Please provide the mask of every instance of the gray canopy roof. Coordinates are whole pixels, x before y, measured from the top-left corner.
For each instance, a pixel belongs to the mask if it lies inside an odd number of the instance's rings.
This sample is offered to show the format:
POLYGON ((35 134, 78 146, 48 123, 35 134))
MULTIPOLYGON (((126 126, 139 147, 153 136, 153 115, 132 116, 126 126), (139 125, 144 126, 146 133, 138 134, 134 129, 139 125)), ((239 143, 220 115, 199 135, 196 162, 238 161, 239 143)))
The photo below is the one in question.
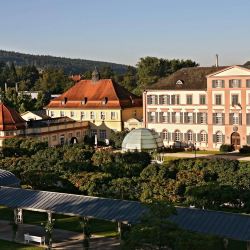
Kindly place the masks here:
POLYGON ((0 169, 0 186, 18 187, 20 186, 20 180, 12 173, 8 171, 0 169))

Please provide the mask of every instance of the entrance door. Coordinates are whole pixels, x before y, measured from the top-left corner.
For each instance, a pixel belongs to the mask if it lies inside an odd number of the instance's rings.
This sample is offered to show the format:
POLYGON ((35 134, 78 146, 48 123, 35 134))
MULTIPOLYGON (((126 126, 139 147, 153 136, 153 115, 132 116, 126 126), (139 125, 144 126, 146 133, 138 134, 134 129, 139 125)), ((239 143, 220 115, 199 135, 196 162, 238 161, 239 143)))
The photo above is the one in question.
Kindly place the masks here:
POLYGON ((234 145, 235 149, 240 149, 240 134, 236 132, 235 132, 231 134, 231 144, 234 145))

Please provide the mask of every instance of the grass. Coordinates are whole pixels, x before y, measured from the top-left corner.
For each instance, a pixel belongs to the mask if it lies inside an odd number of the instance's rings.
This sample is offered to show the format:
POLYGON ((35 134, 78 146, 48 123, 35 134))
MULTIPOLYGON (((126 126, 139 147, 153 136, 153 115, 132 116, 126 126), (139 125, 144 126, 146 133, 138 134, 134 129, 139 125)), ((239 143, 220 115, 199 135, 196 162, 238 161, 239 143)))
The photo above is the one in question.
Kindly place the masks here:
POLYGON ((17 243, 7 241, 3 240, 0 240, 0 249, 3 250, 42 250, 42 249, 44 250, 44 248, 39 247, 29 246, 17 243))
MULTIPOLYGON (((95 219, 90 219, 90 226, 92 234, 108 237, 113 237, 118 236, 117 223, 113 222, 95 219)), ((54 213, 53 217, 56 221, 55 226, 55 228, 62 229, 70 231, 78 232, 82 232, 79 221, 79 217, 73 216, 67 216, 55 214, 54 213)), ((47 221, 47 214, 45 213, 36 212, 24 210, 23 215, 24 223, 29 224, 39 225, 40 226, 42 222, 43 223, 47 221)), ((0 219, 4 220, 13 221, 13 210, 10 209, 2 206, 0 206, 0 219)))
MULTIPOLYGON (((203 150, 200 150, 196 151, 196 153, 197 155, 202 154, 216 155, 225 154, 225 153, 219 151, 203 150)), ((195 151, 185 151, 183 152, 180 153, 189 154, 195 154, 195 151)))

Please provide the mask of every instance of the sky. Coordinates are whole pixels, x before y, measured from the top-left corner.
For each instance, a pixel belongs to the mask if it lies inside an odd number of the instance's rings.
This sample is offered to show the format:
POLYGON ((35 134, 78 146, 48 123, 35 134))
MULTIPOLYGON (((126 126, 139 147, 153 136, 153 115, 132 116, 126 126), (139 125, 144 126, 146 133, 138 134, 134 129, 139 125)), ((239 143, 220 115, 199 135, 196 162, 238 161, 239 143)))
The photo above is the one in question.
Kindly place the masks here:
POLYGON ((141 57, 152 56, 169 59, 193 59, 202 66, 215 65, 215 54, 219 54, 219 65, 243 64, 250 59, 250 0, 244 0, 0 0, 0 49, 34 54, 49 55, 104 61, 126 64, 135 65, 141 57))

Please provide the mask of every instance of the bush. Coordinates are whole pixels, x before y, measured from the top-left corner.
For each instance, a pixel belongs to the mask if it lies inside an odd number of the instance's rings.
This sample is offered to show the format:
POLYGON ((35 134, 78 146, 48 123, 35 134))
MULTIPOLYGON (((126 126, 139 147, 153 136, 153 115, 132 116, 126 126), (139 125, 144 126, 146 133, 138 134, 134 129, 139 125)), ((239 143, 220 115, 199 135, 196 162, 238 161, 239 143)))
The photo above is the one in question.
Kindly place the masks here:
POLYGON ((220 147, 220 152, 230 152, 234 151, 234 146, 230 144, 222 144, 220 147))
POLYGON ((250 146, 245 145, 241 148, 239 149, 241 150, 239 150, 241 154, 243 154, 250 153, 250 146))

